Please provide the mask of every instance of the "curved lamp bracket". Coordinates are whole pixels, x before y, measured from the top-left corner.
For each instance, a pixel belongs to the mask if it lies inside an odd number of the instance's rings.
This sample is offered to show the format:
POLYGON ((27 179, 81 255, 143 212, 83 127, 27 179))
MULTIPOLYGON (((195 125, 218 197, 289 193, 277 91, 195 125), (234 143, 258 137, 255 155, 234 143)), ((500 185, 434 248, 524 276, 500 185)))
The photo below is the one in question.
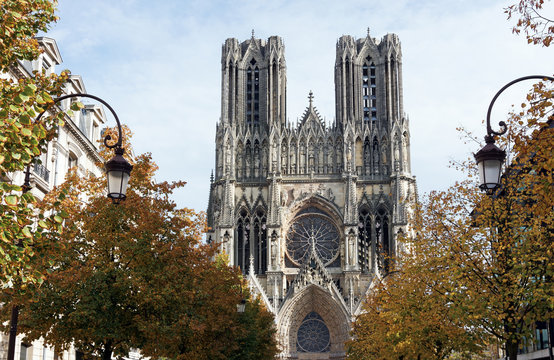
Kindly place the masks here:
POLYGON ((100 98, 96 96, 88 94, 78 93, 64 95, 53 100, 53 103, 46 109, 42 112, 38 116, 35 121, 38 121, 43 115, 51 106, 56 104, 59 102, 69 98, 82 97, 91 98, 101 103, 108 108, 114 117, 117 123, 118 131, 118 138, 117 142, 113 145, 108 145, 107 141, 111 140, 111 136, 107 134, 104 140, 104 144, 106 147, 111 149, 116 148, 121 148, 122 144, 122 130, 121 125, 119 119, 117 115, 113 109, 107 102, 100 98))
POLYGON ((497 131, 492 130, 490 123, 490 117, 493 105, 501 93, 509 87, 514 84, 519 82, 531 79, 546 79, 554 81, 554 77, 547 76, 543 75, 528 75, 530 76, 521 77, 512 81, 508 83, 504 86, 496 93, 491 102, 488 108, 486 120, 487 124, 487 135, 485 138, 487 142, 494 142, 494 136, 497 135, 499 136, 505 134, 507 131, 507 126, 504 121, 500 121, 499 125, 501 129, 497 131))

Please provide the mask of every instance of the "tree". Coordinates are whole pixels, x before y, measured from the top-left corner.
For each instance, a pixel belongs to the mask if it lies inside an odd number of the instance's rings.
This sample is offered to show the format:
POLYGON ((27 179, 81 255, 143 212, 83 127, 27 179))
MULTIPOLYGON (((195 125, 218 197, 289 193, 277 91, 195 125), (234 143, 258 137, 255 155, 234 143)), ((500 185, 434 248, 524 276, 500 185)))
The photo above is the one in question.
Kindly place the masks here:
POLYGON ((554 32, 554 19, 547 18, 540 13, 544 4, 544 0, 520 0, 517 4, 513 4, 505 9, 508 19, 517 14, 519 17, 516 24, 512 29, 513 33, 519 34, 523 30, 525 33, 529 44, 540 44, 543 46, 548 47, 553 40, 554 32))
POLYGON ((249 300, 244 313, 237 313, 237 304, 241 301, 243 296, 248 297, 247 290, 242 290, 242 277, 239 269, 228 267, 226 256, 215 253, 215 247, 203 246, 203 250, 207 252, 194 267, 181 261, 187 257, 171 255, 169 262, 176 264, 164 270, 161 279, 157 276, 152 283, 144 282, 145 291, 149 291, 148 315, 142 323, 147 338, 141 351, 145 356, 178 359, 250 359, 254 360, 273 359, 277 352, 273 315, 263 307, 259 299, 249 300))
POLYGON ((458 313, 452 307, 445 293, 449 286, 448 267, 441 263, 441 258, 420 248, 425 243, 418 243, 416 247, 412 247, 409 253, 395 261, 396 269, 385 276, 368 296, 363 305, 363 312, 356 319, 353 326, 353 340, 347 344, 349 358, 358 359, 380 358, 385 359, 445 359, 455 353, 468 354, 479 352, 481 342, 477 334, 465 327, 464 321, 458 317, 458 313))
POLYGON ((275 335, 276 333, 274 321, 274 317, 265 307, 262 303, 259 297, 253 299, 249 299, 246 304, 244 313, 239 313, 239 323, 241 330, 237 338, 238 348, 229 355, 228 359, 233 360, 267 360, 274 359, 278 353, 278 349, 275 335))
MULTIPOLYGON (((21 310, 20 327, 28 342, 41 338, 58 352, 68 349, 72 345, 88 358, 100 358, 106 360, 127 355, 131 348, 139 348, 144 356, 180 359, 227 359, 231 352, 238 350, 238 338, 246 331, 239 320, 235 305, 241 300, 240 272, 221 261, 213 262, 216 252, 214 247, 200 242, 205 226, 204 217, 188 209, 178 209, 170 197, 173 190, 184 185, 184 182, 156 183, 153 178, 157 168, 148 154, 135 158, 126 201, 115 207, 104 195, 105 178, 80 178, 72 173, 61 186, 46 197, 39 207, 43 212, 52 209, 52 200, 62 194, 60 209, 65 215, 65 228, 62 234, 48 234, 48 241, 36 245, 33 266, 48 273, 43 283, 30 285, 22 292, 13 296, 4 293, 1 299, 4 319, 9 305, 18 304, 21 310)), ((130 137, 125 128, 124 138, 130 137)))
MULTIPOLYGON (((472 181, 461 182, 446 191, 430 194, 415 222, 414 244, 425 244, 428 254, 437 254, 444 265, 449 267, 450 286, 445 294, 460 318, 464 319, 467 327, 478 330, 492 341, 498 339, 505 343, 507 355, 515 360, 519 346, 525 338, 532 338, 532 325, 537 321, 546 320, 552 316, 554 296, 554 251, 553 236, 554 232, 553 165, 554 144, 553 91, 540 82, 528 96, 529 104, 522 104, 522 110, 512 114, 508 122, 509 133, 498 140, 509 150, 511 159, 502 180, 501 189, 491 197, 481 193, 472 181)), ((472 165, 467 165, 470 177, 474 175, 472 165)))
MULTIPOLYGON (((48 216, 33 209, 35 199, 30 192, 23 193, 22 184, 15 184, 10 181, 9 174, 24 170, 33 163, 42 152, 46 144, 56 133, 58 126, 63 125, 64 113, 59 113, 54 116, 45 116, 38 122, 34 121, 37 115, 53 104, 52 97, 61 94, 63 85, 68 80, 68 73, 64 72, 59 76, 53 74, 49 76, 39 73, 17 79, 10 77, 0 77, 0 283, 42 281, 42 275, 31 266, 31 259, 34 255, 33 245, 43 240, 43 234, 52 231, 61 231, 62 217, 56 212, 48 216)), ((0 3, 0 16, 2 24, 0 31, 0 73, 7 74, 15 67, 18 60, 31 60, 37 57, 40 53, 37 41, 33 39, 38 31, 46 31, 50 23, 56 20, 54 13, 54 2, 42 0, 25 1, 7 0, 0 3)))

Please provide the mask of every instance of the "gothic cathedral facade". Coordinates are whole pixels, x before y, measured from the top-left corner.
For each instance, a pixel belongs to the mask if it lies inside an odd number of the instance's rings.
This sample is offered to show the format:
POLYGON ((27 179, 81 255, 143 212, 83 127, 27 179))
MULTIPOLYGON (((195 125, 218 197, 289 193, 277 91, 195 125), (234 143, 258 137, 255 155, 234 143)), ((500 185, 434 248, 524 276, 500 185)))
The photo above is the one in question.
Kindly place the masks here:
POLYGON ((286 68, 283 39, 274 35, 265 40, 254 38, 241 42, 233 38, 225 40, 222 50, 222 80, 221 117, 216 130, 216 173, 212 175, 208 211, 208 241, 215 242, 227 253, 232 264, 240 267, 248 277, 251 291, 262 298, 268 308, 274 313, 283 359, 343 359, 352 321, 361 310, 361 303, 373 284, 388 272, 391 256, 399 253, 398 234, 407 231, 408 205, 416 199, 416 184, 410 170, 409 124, 403 109, 401 49, 398 37, 390 33, 379 40, 371 37, 368 30, 367 36, 357 40, 350 36, 343 36, 337 41, 335 71, 336 115, 333 124, 326 124, 316 110, 311 92, 306 110, 297 124, 287 122, 286 91, 286 68))

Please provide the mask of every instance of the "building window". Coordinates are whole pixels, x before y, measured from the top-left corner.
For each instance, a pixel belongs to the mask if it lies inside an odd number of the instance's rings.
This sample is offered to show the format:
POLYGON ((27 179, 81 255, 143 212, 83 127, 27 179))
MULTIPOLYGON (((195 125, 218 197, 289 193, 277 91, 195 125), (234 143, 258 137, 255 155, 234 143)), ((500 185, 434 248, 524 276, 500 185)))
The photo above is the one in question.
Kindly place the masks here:
POLYGON ((68 169, 75 168, 73 167, 77 167, 78 163, 78 159, 76 155, 72 152, 69 153, 68 162, 68 169))
POLYGON ((334 266, 339 256, 340 238, 340 233, 329 216, 317 208, 311 207, 300 212, 293 221, 286 235, 286 240, 287 256, 295 265, 300 266, 313 249, 325 266, 334 266))
POLYGON ((240 212, 239 218, 237 222, 236 237, 236 259, 236 264, 241 270, 243 274, 247 273, 250 255, 250 245, 249 238, 250 224, 250 220, 247 212, 243 208, 240 212))
POLYGON ((32 356, 31 351, 31 345, 22 342, 20 346, 20 360, 27 360, 29 356, 30 357, 32 356))
POLYGON ((297 351, 301 352, 316 353, 330 352, 330 332, 324 321, 318 313, 311 311, 304 319, 298 330, 297 337, 297 351))
POLYGON ((364 121, 368 122, 370 121, 375 122, 377 118, 376 84, 376 67, 372 59, 368 56, 366 58, 362 67, 362 84, 363 106, 363 117, 364 121))
POLYGON ((249 125, 259 126, 259 107, 260 109, 259 100, 260 96, 259 94, 260 74, 259 69, 256 65, 255 58, 250 61, 251 66, 249 66, 247 70, 246 86, 246 123, 249 125))
POLYGON ((265 274, 267 267, 267 239, 266 218, 265 214, 262 210, 258 210, 254 218, 253 225, 253 234, 252 234, 254 249, 254 269, 256 274, 265 274))

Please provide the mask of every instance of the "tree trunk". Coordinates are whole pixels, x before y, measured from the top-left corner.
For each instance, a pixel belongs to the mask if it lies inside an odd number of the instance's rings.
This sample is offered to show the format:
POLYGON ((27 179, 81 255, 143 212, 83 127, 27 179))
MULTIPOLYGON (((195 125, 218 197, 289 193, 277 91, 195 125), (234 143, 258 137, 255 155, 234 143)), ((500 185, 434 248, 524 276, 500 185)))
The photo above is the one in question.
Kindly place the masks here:
POLYGON ((517 356, 519 345, 519 343, 514 339, 508 339, 506 343, 506 350, 507 356, 509 360, 517 360, 517 356))

